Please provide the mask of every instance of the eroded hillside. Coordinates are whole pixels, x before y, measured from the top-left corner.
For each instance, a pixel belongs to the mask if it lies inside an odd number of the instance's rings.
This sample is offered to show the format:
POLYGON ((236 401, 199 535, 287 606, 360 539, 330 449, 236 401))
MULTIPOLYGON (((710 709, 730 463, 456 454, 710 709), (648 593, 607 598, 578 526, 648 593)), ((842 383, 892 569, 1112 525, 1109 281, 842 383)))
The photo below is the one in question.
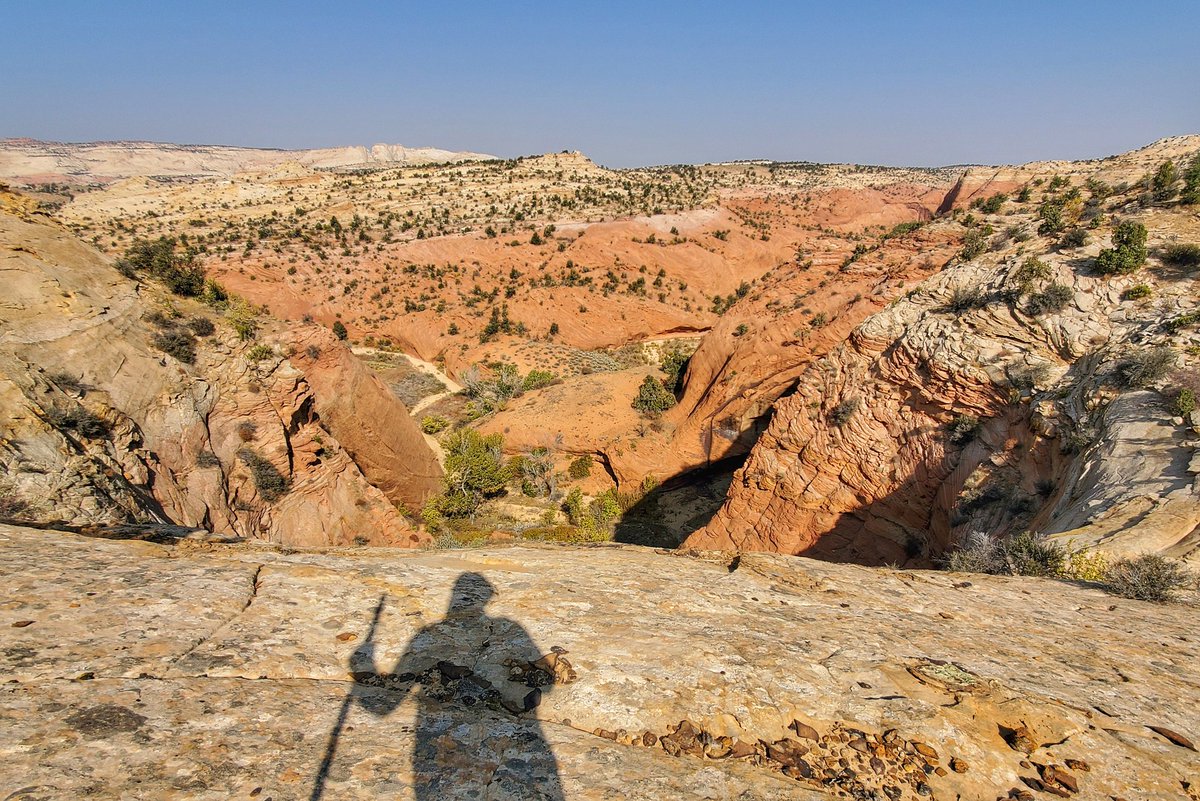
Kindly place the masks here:
POLYGON ((439 485, 440 469, 401 402, 326 329, 308 325, 285 330, 244 303, 207 304, 170 295, 159 286, 123 278, 104 257, 37 212, 35 203, 5 192, 0 195, 0 270, 5 278, 6 298, 0 309, 0 452, 3 517, 85 523, 159 521, 293 544, 367 542, 410 545, 426 540, 397 510, 398 506, 418 507, 439 485))
POLYGON ((1146 182, 1167 159, 1187 164, 1200 147, 1192 136, 1098 163, 1030 165, 997 173, 987 191, 1012 193, 929 226, 931 230, 959 229, 965 246, 946 268, 855 328, 846 340, 804 372, 791 396, 782 400, 715 520, 687 540, 693 546, 762 549, 871 563, 922 562, 943 554, 974 530, 999 535, 1030 529, 1050 534, 1076 547, 1097 547, 1120 554, 1154 551, 1195 559, 1200 508, 1195 489, 1193 399, 1196 351, 1194 278, 1200 254, 1200 219, 1195 206, 1177 203, 1178 181, 1159 191, 1146 182), (1114 252, 1122 230, 1144 227, 1146 263, 1106 269, 1102 251, 1114 252))

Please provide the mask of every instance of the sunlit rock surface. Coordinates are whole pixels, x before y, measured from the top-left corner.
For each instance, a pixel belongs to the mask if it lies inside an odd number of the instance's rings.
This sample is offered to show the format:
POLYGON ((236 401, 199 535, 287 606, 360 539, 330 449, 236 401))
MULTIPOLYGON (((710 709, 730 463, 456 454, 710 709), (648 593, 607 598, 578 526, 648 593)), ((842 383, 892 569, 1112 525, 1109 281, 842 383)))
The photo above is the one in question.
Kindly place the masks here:
POLYGON ((1200 676, 1193 607, 1144 604, 1061 582, 843 566, 772 555, 669 554, 628 546, 579 547, 519 546, 457 551, 334 550, 318 552, 184 540, 171 544, 98 539, 0 526, 0 564, 6 587, 0 630, 0 721, 0 797, 14 799, 89 798, 714 799, 993 799, 1019 790, 1033 797, 1196 799, 1200 757, 1191 747, 1200 731, 1200 676))

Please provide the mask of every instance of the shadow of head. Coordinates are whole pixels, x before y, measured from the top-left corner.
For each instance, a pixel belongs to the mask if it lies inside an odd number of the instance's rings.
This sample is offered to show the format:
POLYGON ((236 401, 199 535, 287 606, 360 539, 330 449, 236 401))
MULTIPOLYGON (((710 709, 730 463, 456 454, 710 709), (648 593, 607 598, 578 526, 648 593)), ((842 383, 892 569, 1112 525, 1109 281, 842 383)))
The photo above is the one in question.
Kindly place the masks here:
POLYGON ((460 575, 455 582, 451 595, 447 614, 482 614, 485 608, 496 592, 495 588, 486 577, 479 573, 473 572, 468 572, 460 575))

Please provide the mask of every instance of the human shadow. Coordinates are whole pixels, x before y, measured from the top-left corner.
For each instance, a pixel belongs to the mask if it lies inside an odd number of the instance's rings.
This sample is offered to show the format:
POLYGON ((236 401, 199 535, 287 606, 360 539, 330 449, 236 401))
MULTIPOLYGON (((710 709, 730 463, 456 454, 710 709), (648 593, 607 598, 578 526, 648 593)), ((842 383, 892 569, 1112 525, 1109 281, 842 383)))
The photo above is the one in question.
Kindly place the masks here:
POLYGON ((376 664, 374 629, 351 658, 353 704, 379 717, 390 714, 411 694, 418 700, 412 763, 412 787, 416 800, 498 797, 534 801, 564 801, 556 760, 532 711, 552 685, 574 680, 574 671, 560 647, 542 655, 523 626, 513 620, 488 615, 485 608, 496 592, 492 584, 480 573, 463 573, 456 581, 444 618, 422 628, 413 636, 391 672, 380 672, 376 664))

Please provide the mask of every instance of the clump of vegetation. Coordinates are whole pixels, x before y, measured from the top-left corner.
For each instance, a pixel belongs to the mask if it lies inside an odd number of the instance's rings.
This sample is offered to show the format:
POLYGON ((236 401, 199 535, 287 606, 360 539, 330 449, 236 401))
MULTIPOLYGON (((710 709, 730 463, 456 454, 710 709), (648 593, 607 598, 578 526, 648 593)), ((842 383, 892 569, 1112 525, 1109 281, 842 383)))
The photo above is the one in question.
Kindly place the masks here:
POLYGON ((48 379, 60 389, 65 392, 81 393, 86 392, 87 387, 82 380, 82 378, 66 372, 56 372, 48 376, 48 379))
POLYGON ((1162 262, 1172 266, 1190 270, 1200 267, 1200 244, 1170 244, 1163 250, 1162 262))
POLYGON ((128 278, 136 278, 142 275, 148 275, 161 281, 174 293, 183 296, 200 296, 205 288, 205 274, 203 269, 195 264, 194 255, 189 251, 181 254, 176 252, 176 242, 174 238, 163 237, 156 240, 135 239, 126 252, 115 264, 116 269, 128 278))
POLYGON ((269 503, 275 503, 287 494, 290 489, 290 480, 282 475, 270 461, 248 448, 239 450, 237 455, 249 469, 256 490, 261 497, 269 503))
POLYGON ((990 226, 973 227, 964 235, 962 248, 958 256, 964 261, 969 262, 986 251, 991 233, 990 226))
POLYGON ((1143 351, 1137 352, 1119 362, 1116 367, 1116 377, 1119 384, 1126 388, 1147 388, 1164 379, 1175 365, 1177 358, 1173 350, 1166 346, 1158 346, 1143 351))
POLYGON ((1122 299, 1127 300, 1136 300, 1148 297, 1152 295, 1152 288, 1146 284, 1138 284, 1122 292, 1122 299))
POLYGON ((1174 600, 1179 590, 1196 585, 1196 576, 1177 563, 1157 554, 1144 554, 1136 557, 1119 559, 1109 566, 1101 581, 1106 590, 1120 596, 1133 599, 1157 602, 1166 602, 1174 600))
POLYGON ((215 331, 215 326, 209 318, 205 317, 196 317, 189 320, 187 325, 194 335, 198 337, 206 337, 212 335, 215 331))
POLYGON ((676 396, 682 389, 683 378, 690 356, 677 347, 664 352, 662 358, 661 368, 664 373, 663 385, 676 396))
POLYGON ((1200 155, 1196 155, 1183 173, 1183 187, 1180 196, 1180 202, 1187 205, 1200 204, 1200 155))
POLYGON ((843 399, 831 409, 828 416, 830 423, 839 428, 847 424, 852 418, 859 406, 859 402, 857 398, 843 399))
POLYGON ((1007 193, 997 193, 985 198, 979 198, 972 202, 972 207, 977 208, 984 213, 993 214, 999 212, 1008 198, 1007 193))
POLYGON ((1062 546, 1048 541, 1031 532, 1026 531, 1009 538, 1001 540, 981 532, 971 532, 956 551, 951 553, 946 561, 947 569, 957 572, 972 572, 996 575, 1015 575, 1049 577, 1058 577, 1062 575, 1068 562, 1068 554, 1062 546))
POLYGON ((1179 177, 1178 169, 1172 160, 1168 159, 1160 165, 1151 181, 1154 200, 1161 203, 1171 199, 1179 192, 1175 185, 1179 177))
POLYGON ((654 417, 659 415, 676 404, 675 395, 665 387, 662 382, 649 375, 644 378, 637 395, 631 405, 643 415, 654 417))
POLYGON ((510 468, 502 457, 503 437, 499 434, 483 435, 472 429, 463 428, 451 433, 442 445, 446 456, 443 492, 428 503, 422 513, 426 523, 436 527, 443 518, 473 518, 479 507, 485 500, 502 494, 511 476, 510 468))
POLYGON ((959 286, 954 288, 947 303, 946 308, 953 313, 960 314, 986 305, 986 297, 980 287, 973 286, 959 286))
POLYGON ((1074 299, 1074 292, 1071 288, 1059 283, 1052 283, 1040 292, 1030 295, 1027 308, 1029 313, 1033 316, 1038 316, 1049 313, 1061 311, 1074 299))
POLYGON ((591 455, 585 454, 579 456, 570 462, 568 469, 568 473, 569 477, 575 480, 579 480, 590 477, 593 465, 593 459, 591 455))
POLYGON ((1096 260, 1096 271, 1106 275, 1120 275, 1132 273, 1144 264, 1147 256, 1146 244, 1147 230, 1141 223, 1127 221, 1117 225, 1112 236, 1113 247, 1101 251, 1096 260))
POLYGON ((981 428, 981 423, 977 417, 967 414, 955 416, 947 426, 947 438, 951 443, 962 445, 974 440, 978 435, 981 428))
POLYGON ((1185 387, 1178 390, 1172 401, 1172 409, 1178 416, 1186 418, 1196 409, 1197 403, 1197 398, 1196 393, 1192 388, 1185 387))
POLYGON ((258 362, 270 358, 274 355, 274 350, 270 346, 263 344, 256 344, 247 350, 246 355, 247 360, 253 362, 258 362))
POLYGON ((190 332, 178 329, 169 329, 153 335, 152 345, 159 350, 186 364, 194 364, 196 360, 196 340, 190 332))
POLYGON ((339 340, 346 340, 348 336, 348 332, 344 324, 339 319, 332 324, 332 331, 339 340))
POLYGON ((561 379, 553 372, 534 368, 524 378, 521 383, 521 387, 522 391, 526 392, 535 390, 561 383, 561 379))
POLYGON ((54 426, 60 429, 72 430, 81 436, 88 439, 102 439, 109 435, 110 425, 106 420, 80 406, 63 407, 55 406, 47 409, 46 414, 47 420, 54 426))
POLYGON ((1089 236, 1086 229, 1077 227, 1068 230, 1059 241, 1059 249, 1076 249, 1082 247, 1087 244, 1089 240, 1089 236))
POLYGON ((196 464, 198 467, 208 469, 220 467, 221 464, 219 458, 211 452, 207 451, 203 451, 196 456, 196 464))
POLYGON ((430 435, 435 435, 446 429, 450 424, 446 418, 439 416, 433 416, 427 415, 421 419, 421 428, 424 433, 430 435))

